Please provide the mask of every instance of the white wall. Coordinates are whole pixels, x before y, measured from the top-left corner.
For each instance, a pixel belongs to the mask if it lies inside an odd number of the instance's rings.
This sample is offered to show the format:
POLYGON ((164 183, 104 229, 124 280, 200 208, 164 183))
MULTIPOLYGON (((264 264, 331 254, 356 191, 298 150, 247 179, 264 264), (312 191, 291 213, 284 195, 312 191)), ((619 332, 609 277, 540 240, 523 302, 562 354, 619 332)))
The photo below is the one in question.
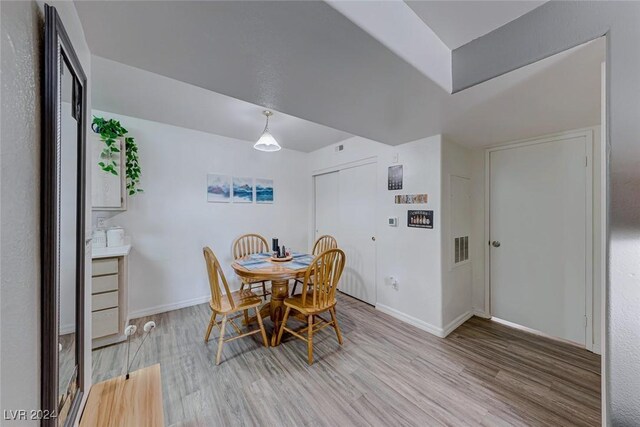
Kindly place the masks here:
POLYGON ((472 306, 475 314, 482 317, 491 317, 485 309, 485 292, 484 288, 485 278, 485 249, 486 243, 485 228, 485 202, 484 198, 485 188, 485 150, 481 149, 470 150, 470 165, 471 179, 472 233, 473 239, 470 240, 470 256, 473 261, 472 266, 472 306))
MULTIPOLYGON (((1 309, 0 385, 1 394, 0 403, 1 409, 31 409, 40 407, 40 214, 40 91, 42 63, 41 58, 44 2, 26 1, 22 2, 3 2, 0 8, 2 35, 2 91, 1 206, 1 289, 0 293, 1 309)), ((82 28, 73 3, 69 1, 47 2, 56 7, 86 74, 90 80, 90 56, 82 28)), ((91 363, 90 340, 90 318, 88 310, 85 314, 86 323, 85 348, 85 391, 89 390, 91 363)), ((22 421, 19 425, 38 425, 36 421, 30 423, 22 421)), ((90 111, 90 96, 88 96, 88 111, 90 111)), ((88 267, 87 277, 92 273, 88 267)), ((85 301, 91 296, 87 293, 85 301)))
MULTIPOLYGON (((377 158, 378 174, 378 192, 376 212, 377 308, 437 335, 443 335, 441 303, 442 293, 441 258, 441 236, 442 232, 441 211, 441 137, 439 135, 392 147, 356 136, 341 143, 345 150, 336 153, 334 145, 309 153, 309 189, 313 188, 311 175, 320 171, 327 171, 346 164, 373 157, 377 158), (428 209, 434 211, 434 229, 424 229, 408 228, 406 216, 409 209, 428 209), (403 189, 398 191, 387 191, 387 168, 394 164, 394 155, 403 166, 404 180, 403 189), (428 193, 428 205, 395 205, 394 195, 428 193), (389 286, 388 276, 395 276, 399 281, 398 291, 389 286), (399 227, 388 227, 387 217, 399 217, 399 227)), ((310 199, 309 241, 312 241, 313 231, 312 202, 310 199)))
MULTIPOLYGON (((210 246, 218 257, 232 286, 237 289, 240 283, 230 267, 232 242, 238 235, 254 232, 261 234, 270 242, 272 237, 278 237, 281 243, 294 249, 307 249, 308 191, 306 177, 306 154, 284 149, 275 153, 266 153, 253 150, 252 143, 211 134, 106 112, 94 111, 93 114, 119 120, 138 143, 142 173, 141 186, 144 192, 128 198, 128 210, 109 219, 107 224, 123 226, 127 234, 131 236, 133 246, 129 262, 129 313, 132 318, 207 301, 211 297, 202 250, 203 246, 210 246), (208 203, 206 195, 207 173, 213 173, 274 179, 274 204, 208 203)), ((111 213, 93 213, 94 220, 99 216, 110 217, 111 213)))
MULTIPOLYGON (((472 209, 473 213, 472 232, 474 238, 470 245, 471 254, 474 260, 472 270, 472 305, 475 313, 485 317, 489 317, 485 291, 485 266, 484 261, 485 251, 488 247, 485 232, 485 150, 471 150, 470 163, 472 182, 472 209)), ((593 173, 593 259, 591 263, 593 270, 593 334, 594 350, 599 353, 601 338, 601 314, 600 303, 601 299, 602 253, 602 187, 601 183, 602 179, 601 163, 602 157, 601 133, 600 126, 592 127, 593 133, 593 157, 592 161, 593 173)))
MULTIPOLYGON (((1 336, 0 359, 0 410, 40 408, 40 272, 38 266, 40 262, 40 215, 40 107, 39 91, 41 62, 40 58, 42 18, 34 2, 3 2, 0 6, 2 39, 1 72, 2 101, 1 122, 1 140, 0 259, 1 266, 0 315, 1 336)), ((14 423, 22 425, 39 425, 36 421, 14 423)))
MULTIPOLYGON (((453 267, 451 260, 452 247, 453 243, 451 229, 453 225, 451 177, 453 175, 471 179, 471 157, 470 150, 444 138, 442 146, 442 265, 443 286, 442 301, 442 324, 445 331, 449 332, 467 319, 472 316, 472 266, 478 262, 483 262, 483 259, 470 257, 470 262, 453 267)), ((471 244, 476 239, 476 235, 470 234, 469 239, 471 244)))

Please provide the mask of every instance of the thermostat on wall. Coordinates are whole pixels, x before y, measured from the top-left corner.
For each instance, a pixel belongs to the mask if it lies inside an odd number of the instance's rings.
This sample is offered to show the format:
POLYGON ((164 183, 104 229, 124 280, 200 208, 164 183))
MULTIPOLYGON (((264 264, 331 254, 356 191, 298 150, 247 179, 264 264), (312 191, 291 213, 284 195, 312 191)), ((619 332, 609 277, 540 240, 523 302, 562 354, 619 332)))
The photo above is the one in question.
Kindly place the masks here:
POLYGON ((398 225, 398 218, 396 217, 389 217, 388 220, 388 225, 393 227, 397 227, 398 225))

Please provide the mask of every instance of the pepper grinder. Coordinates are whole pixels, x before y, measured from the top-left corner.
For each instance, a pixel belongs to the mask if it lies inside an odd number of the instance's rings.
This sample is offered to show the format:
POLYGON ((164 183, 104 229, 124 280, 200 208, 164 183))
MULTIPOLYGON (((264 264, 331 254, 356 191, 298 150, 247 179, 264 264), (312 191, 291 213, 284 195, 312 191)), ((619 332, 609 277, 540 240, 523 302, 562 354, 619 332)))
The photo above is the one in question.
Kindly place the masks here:
POLYGON ((272 251, 274 252, 278 252, 279 250, 278 242, 278 238, 272 238, 272 251))

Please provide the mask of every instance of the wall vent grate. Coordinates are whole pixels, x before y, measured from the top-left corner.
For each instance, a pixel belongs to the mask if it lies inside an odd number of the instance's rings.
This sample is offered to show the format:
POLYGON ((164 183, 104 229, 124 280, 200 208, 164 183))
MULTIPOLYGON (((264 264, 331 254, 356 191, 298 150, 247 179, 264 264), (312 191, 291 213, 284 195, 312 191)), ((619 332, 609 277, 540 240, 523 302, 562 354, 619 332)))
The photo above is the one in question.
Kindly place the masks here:
POLYGON ((454 263, 457 264, 469 260, 469 236, 463 236, 461 237, 456 237, 454 240, 454 263))

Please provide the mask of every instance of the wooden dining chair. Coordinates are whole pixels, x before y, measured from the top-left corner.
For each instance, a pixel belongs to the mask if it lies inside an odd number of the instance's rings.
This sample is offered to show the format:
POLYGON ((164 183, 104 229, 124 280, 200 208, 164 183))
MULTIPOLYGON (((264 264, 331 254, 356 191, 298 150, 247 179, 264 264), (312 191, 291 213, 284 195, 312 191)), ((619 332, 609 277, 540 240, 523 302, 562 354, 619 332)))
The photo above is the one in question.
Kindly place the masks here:
POLYGON ((203 249, 208 275, 211 293, 210 307, 212 311, 211 317, 204 337, 205 343, 208 342, 211 331, 215 324, 220 330, 216 360, 216 366, 220 363, 223 345, 226 342, 254 334, 261 333, 264 345, 268 347, 267 336, 260 313, 261 298, 253 293, 249 290, 242 290, 231 292, 220 264, 213 252, 208 246, 203 249), (235 324, 234 320, 243 314, 248 317, 248 309, 254 309, 259 326, 257 329, 242 333, 241 329, 235 324), (224 339, 227 322, 231 324, 236 331, 238 335, 224 339), (220 324, 216 320, 217 315, 223 316, 220 324), (225 294, 222 294, 221 283, 224 288, 225 294), (238 316, 230 317, 229 316, 239 312, 238 316))
POLYGON ((280 344, 284 330, 288 332, 294 336, 307 342, 308 358, 309 365, 313 364, 313 334, 328 326, 332 326, 335 330, 338 342, 342 345, 342 337, 335 312, 337 287, 345 265, 346 255, 341 249, 329 249, 316 257, 306 271, 302 287, 308 291, 285 299, 284 304, 286 308, 276 342, 280 344), (291 310, 296 311, 307 318, 307 327, 294 331, 286 326, 291 310), (319 315, 328 311, 332 320, 327 320, 319 315), (309 286, 312 276, 314 282, 309 286), (303 337, 305 331, 307 336, 303 337))
MULTIPOLYGON (((312 255, 316 256, 325 251, 329 249, 333 249, 338 247, 336 239, 332 236, 328 235, 323 235, 316 240, 312 251, 312 255)), ((302 284, 302 281, 299 279, 295 279, 294 285, 290 296, 294 296, 298 283, 302 284)))
MULTIPOLYGON (((252 254, 267 252, 270 252, 267 240, 263 237, 257 234, 245 234, 236 239, 233 244, 232 254, 235 261, 236 260, 252 254)), ((257 280, 255 282, 245 278, 242 279, 241 290, 242 290, 247 286, 250 291, 261 287, 262 293, 257 295, 261 296, 266 302, 266 297, 272 293, 266 290, 266 282, 257 280)))

